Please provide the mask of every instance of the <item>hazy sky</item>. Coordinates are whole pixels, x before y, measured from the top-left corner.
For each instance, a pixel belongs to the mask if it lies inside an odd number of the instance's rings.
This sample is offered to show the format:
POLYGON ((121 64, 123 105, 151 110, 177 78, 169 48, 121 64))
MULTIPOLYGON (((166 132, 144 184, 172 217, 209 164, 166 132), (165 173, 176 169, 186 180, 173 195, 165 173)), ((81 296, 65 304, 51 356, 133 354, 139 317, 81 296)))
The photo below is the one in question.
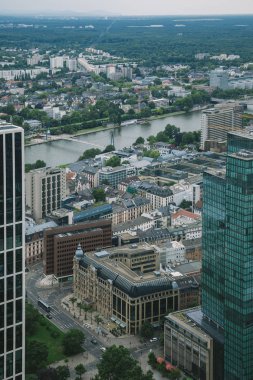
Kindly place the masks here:
POLYGON ((70 11, 90 13, 103 10, 105 14, 115 13, 125 15, 170 15, 204 14, 253 14, 253 0, 243 0, 239 1, 233 0, 70 0, 45 0, 41 1, 35 0, 0 0, 0 11, 6 11, 15 13, 52 11, 53 12, 70 11))

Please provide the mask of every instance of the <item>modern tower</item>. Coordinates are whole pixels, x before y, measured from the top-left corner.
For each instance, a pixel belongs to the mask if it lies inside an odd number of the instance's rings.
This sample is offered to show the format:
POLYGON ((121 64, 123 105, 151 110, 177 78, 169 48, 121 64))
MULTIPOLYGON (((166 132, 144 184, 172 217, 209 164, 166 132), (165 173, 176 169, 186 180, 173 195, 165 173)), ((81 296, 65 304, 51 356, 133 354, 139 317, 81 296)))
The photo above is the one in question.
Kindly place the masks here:
POLYGON ((224 372, 220 378, 227 380, 253 380, 253 374, 253 136, 250 132, 240 133, 228 133, 227 157, 226 172, 208 172, 204 174, 203 205, 203 259, 202 282, 202 311, 209 323, 216 326, 224 335, 224 372))
POLYGON ((24 140, 23 129, 10 124, 0 124, 0 379, 9 380, 24 380, 24 372, 25 354, 24 350, 25 332, 24 328, 25 306, 25 279, 24 275, 25 271, 24 248, 24 180, 24 140))

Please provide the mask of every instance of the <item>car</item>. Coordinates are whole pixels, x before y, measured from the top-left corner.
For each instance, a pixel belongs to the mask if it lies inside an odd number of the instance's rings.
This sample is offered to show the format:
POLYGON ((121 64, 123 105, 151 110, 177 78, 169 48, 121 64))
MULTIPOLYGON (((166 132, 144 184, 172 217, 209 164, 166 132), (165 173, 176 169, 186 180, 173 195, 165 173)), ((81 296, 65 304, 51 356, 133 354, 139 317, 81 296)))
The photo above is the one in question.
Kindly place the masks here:
POLYGON ((106 348, 102 346, 101 345, 100 350, 103 352, 107 351, 106 350, 106 348))
POLYGON ((97 340, 93 338, 91 340, 91 344, 92 342, 95 346, 97 344, 97 340))
POLYGON ((158 340, 158 338, 154 337, 150 339, 150 341, 151 343, 159 341, 158 340))
POLYGON ((52 319, 52 315, 50 314, 46 314, 46 316, 48 319, 52 319))

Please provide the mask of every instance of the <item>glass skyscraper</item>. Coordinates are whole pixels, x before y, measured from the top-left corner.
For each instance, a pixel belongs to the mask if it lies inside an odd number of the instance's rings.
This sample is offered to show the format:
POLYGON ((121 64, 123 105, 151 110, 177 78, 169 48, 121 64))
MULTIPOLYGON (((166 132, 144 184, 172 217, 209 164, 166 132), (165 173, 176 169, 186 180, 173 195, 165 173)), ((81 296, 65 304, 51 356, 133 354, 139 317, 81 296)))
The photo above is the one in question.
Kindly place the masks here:
POLYGON ((209 323, 215 325, 224 335, 224 373, 222 379, 227 380, 253 380, 253 374, 253 135, 246 133, 228 133, 228 140, 226 172, 205 172, 204 177, 204 184, 203 195, 204 199, 203 220, 203 262, 202 285, 202 310, 209 323))
POLYGON ((9 124, 0 124, 0 379, 9 380, 24 380, 24 370, 25 356, 24 347, 25 333, 24 328, 25 302, 24 275, 25 271, 24 262, 24 217, 25 213, 24 206, 24 140, 23 129, 9 124))

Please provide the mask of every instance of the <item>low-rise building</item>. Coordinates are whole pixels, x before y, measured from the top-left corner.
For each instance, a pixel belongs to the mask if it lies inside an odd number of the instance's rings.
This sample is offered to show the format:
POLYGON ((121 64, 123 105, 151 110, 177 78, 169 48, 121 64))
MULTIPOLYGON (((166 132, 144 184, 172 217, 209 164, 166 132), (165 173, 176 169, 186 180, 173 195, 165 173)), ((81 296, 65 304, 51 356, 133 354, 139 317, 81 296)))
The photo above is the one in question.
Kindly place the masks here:
POLYGON ((221 331, 214 325, 211 325, 202 313, 200 307, 197 307, 192 309, 171 313, 165 318, 164 331, 164 354, 165 360, 169 361, 195 380, 223 380, 223 351, 224 337, 221 331))
POLYGON ((161 265, 165 267, 169 264, 185 262, 186 261, 185 254, 185 248, 182 242, 165 240, 164 242, 161 242, 153 246, 159 253, 160 255, 160 261, 161 265))
POLYGON ((171 217, 171 225, 174 226, 186 225, 187 224, 193 223, 201 219, 200 215, 187 211, 183 209, 179 209, 179 210, 172 214, 171 217))
POLYGON ((155 225, 155 221, 151 218, 145 217, 146 216, 141 216, 139 217, 134 219, 127 222, 116 225, 113 228, 113 234, 116 235, 120 235, 127 232, 132 231, 138 230, 145 231, 151 228, 155 225))
POLYGON ((38 225, 30 221, 26 221, 25 236, 25 249, 26 265, 31 265, 38 261, 42 260, 43 253, 44 249, 44 233, 45 229, 50 228, 56 227, 58 225, 53 221, 41 224, 38 225))
POLYGON ((113 226, 133 220, 141 216, 142 214, 150 211, 151 207, 150 201, 145 198, 141 197, 136 197, 132 199, 123 200, 121 203, 112 204, 112 224, 113 226))

